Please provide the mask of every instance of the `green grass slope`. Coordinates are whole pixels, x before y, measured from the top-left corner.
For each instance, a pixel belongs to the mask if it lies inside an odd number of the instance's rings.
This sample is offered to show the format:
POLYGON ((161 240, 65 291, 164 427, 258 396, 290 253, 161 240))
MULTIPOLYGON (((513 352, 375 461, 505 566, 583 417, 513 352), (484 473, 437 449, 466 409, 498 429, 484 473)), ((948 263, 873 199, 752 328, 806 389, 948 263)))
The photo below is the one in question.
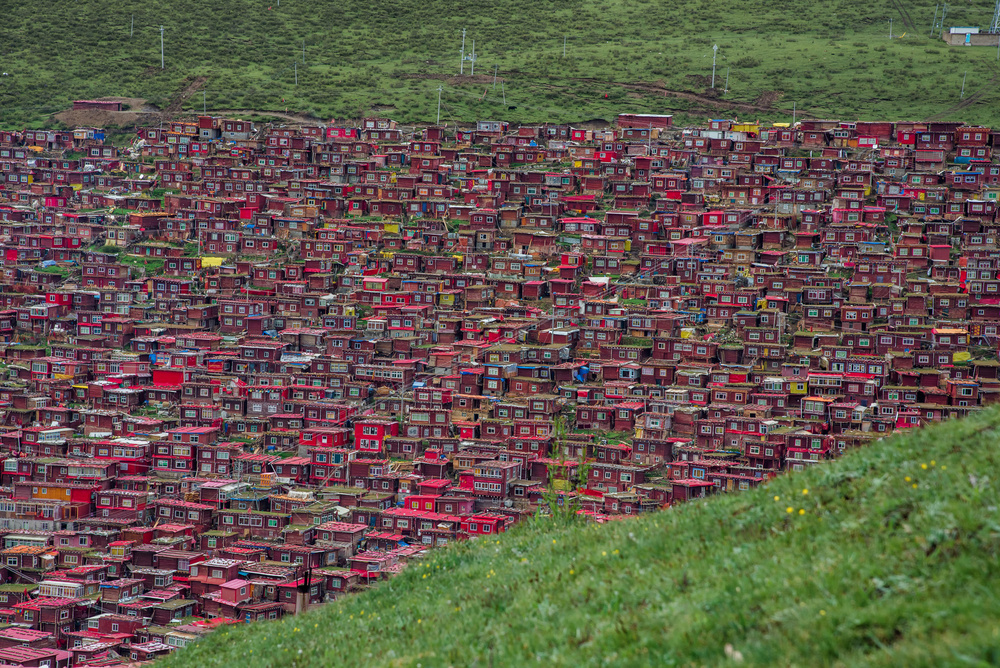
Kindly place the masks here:
MULTIPOLYGON (((346 0, 325 3, 296 0, 76 0, 63 3, 5 2, 3 39, 0 48, 0 125, 44 124, 48 115, 66 108, 73 99, 107 96, 141 97, 160 107, 179 106, 184 110, 286 110, 330 119, 381 113, 405 122, 435 122, 439 89, 442 85, 441 121, 464 122, 491 117, 526 122, 608 119, 621 110, 676 113, 702 119, 710 113, 789 121, 794 103, 800 115, 870 120, 921 120, 935 114, 970 122, 995 122, 1000 80, 996 48, 950 47, 930 36, 936 0, 838 0, 823 4, 808 0, 437 0, 346 0), (476 78, 458 76, 462 28, 467 29, 466 54, 476 39, 476 78), (713 44, 719 44, 715 89, 710 89, 713 44), (160 25, 164 28, 166 69, 160 67, 160 25), (206 84, 179 94, 197 77, 208 77, 206 84), (966 73, 965 106, 958 107, 966 73), (495 67, 503 85, 492 83, 495 67)), ((945 26, 990 25, 993 0, 970 0, 949 6, 945 26)))
POLYGON ((426 561, 381 586, 302 616, 223 630, 167 659, 166 666, 350 666, 705 665, 739 660, 748 665, 996 665, 1000 660, 1000 595, 997 588, 1000 524, 997 519, 1000 411, 991 409, 963 420, 897 436, 804 473, 785 476, 756 491, 694 503, 649 516, 601 526, 545 521, 529 522, 497 540, 475 541, 432 552, 426 561))

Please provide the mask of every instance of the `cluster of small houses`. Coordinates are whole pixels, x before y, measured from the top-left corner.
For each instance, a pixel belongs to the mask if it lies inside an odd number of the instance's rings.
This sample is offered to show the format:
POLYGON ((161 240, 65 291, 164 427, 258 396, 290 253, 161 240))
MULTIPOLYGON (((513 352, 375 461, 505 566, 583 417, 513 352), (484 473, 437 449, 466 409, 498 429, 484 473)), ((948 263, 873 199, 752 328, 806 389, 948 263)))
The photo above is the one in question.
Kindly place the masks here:
POLYGON ((805 469, 898 430, 965 415, 999 399, 1000 234, 1000 130, 952 123, 801 122, 793 127, 713 119, 705 127, 680 129, 666 115, 623 114, 607 129, 481 121, 469 127, 401 128, 389 120, 283 128, 207 116, 138 130, 132 145, 115 146, 100 129, 0 131, 0 666, 116 666, 154 659, 225 625, 291 615, 393 575, 433 546, 503 532, 520 519, 556 503, 603 523, 717 493, 754 488, 783 471, 805 469))

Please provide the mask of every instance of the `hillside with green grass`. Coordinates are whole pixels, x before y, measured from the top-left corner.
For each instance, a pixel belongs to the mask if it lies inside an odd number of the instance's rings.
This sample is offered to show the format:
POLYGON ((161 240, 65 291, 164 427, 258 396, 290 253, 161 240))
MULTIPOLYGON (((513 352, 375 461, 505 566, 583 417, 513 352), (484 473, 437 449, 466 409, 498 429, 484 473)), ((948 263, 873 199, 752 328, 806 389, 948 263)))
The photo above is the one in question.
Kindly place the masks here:
POLYGON ((558 519, 530 521, 496 540, 480 540, 437 550, 396 578, 362 594, 341 599, 317 611, 271 623, 229 627, 171 656, 166 666, 337 666, 712 665, 741 659, 745 665, 996 665, 1000 660, 1000 595, 998 591, 1000 410, 990 409, 967 419, 893 437, 803 473, 780 477, 765 488, 677 507, 664 512, 600 526, 558 519))
MULTIPOLYGON (((932 116, 975 122, 996 122, 1000 80, 996 48, 950 47, 930 35, 937 3, 932 0, 837 0, 833 2, 750 0, 476 0, 311 2, 280 0, 76 0, 70 3, 6 2, 0 56, 0 126, 51 125, 50 114, 66 109, 73 99, 118 96, 133 98, 135 110, 169 109, 170 113, 273 111, 322 118, 386 115, 405 122, 435 122, 441 86, 441 121, 452 123, 497 117, 519 122, 608 120, 621 110, 674 113, 682 120, 703 119, 707 114, 790 121, 794 105, 799 117, 923 120, 932 116), (459 77, 459 55, 464 27, 467 56, 475 39, 475 77, 470 76, 471 61, 459 77), (711 88, 712 46, 718 44, 715 87, 711 88), (161 69, 160 25, 164 28, 165 69, 161 69)), ((993 0, 972 0, 949 7, 944 26, 989 26, 993 0)))

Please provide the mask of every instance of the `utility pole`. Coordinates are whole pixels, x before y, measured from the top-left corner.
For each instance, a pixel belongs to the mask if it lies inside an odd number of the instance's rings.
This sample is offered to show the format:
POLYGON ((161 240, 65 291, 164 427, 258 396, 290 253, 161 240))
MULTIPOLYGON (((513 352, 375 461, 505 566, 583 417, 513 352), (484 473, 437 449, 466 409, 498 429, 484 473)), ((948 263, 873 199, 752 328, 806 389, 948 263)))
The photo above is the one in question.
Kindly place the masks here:
POLYGON ((889 38, 891 41, 892 37, 892 32, 893 20, 891 17, 889 20, 889 38))
POLYGON ((297 80, 297 62, 296 62, 294 63, 293 64, 294 68, 295 80, 295 85, 297 86, 298 81, 297 80))
POLYGON ((470 76, 474 77, 474 69, 476 57, 475 46, 475 41, 473 38, 472 43, 471 65, 470 76))
POLYGON ((438 126, 440 123, 441 99, 442 92, 443 86, 439 85, 438 90, 439 95, 438 96, 437 123, 438 126))
POLYGON ((160 30, 161 34, 161 70, 165 69, 164 52, 164 28, 161 24, 160 30))
POLYGON ((960 100, 965 98, 964 97, 964 90, 966 82, 967 76, 967 71, 966 71, 963 77, 963 82, 960 96, 960 100))
POLYGON ((496 81, 497 77, 498 65, 495 64, 495 70, 494 75, 492 88, 495 90, 496 81))
POLYGON ((794 129, 796 114, 796 104, 797 103, 793 102, 793 113, 792 126, 794 129))
POLYGON ((464 52, 466 29, 463 28, 462 35, 462 45, 460 53, 460 74, 464 74, 464 63, 465 59, 464 52))
POLYGON ((712 79, 711 88, 715 88, 716 59, 718 49, 718 45, 716 43, 713 47, 713 58, 712 75, 712 79))
POLYGON ((134 35, 134 14, 132 14, 131 19, 131 24, 130 37, 131 39, 134 35))
POLYGON ((930 36, 933 36, 934 29, 936 25, 937 21, 937 17, 938 11, 940 7, 940 4, 936 4, 934 17, 932 23, 932 27, 930 31, 930 36))

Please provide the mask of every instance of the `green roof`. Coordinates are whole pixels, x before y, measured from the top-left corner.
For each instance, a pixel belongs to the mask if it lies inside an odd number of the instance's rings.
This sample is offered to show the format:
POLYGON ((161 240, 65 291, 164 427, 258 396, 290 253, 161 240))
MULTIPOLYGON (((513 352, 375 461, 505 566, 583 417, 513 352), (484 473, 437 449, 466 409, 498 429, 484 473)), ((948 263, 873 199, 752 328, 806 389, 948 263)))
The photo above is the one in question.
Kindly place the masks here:
POLYGON ((18 593, 22 592, 26 589, 30 592, 34 591, 38 588, 37 584, 10 583, 6 584, 0 584, 0 593, 9 593, 13 592, 18 593))
POLYGON ((175 610, 183 607, 187 605, 197 603, 196 601, 187 599, 174 599, 172 600, 159 603, 154 607, 169 609, 167 610, 175 610))

